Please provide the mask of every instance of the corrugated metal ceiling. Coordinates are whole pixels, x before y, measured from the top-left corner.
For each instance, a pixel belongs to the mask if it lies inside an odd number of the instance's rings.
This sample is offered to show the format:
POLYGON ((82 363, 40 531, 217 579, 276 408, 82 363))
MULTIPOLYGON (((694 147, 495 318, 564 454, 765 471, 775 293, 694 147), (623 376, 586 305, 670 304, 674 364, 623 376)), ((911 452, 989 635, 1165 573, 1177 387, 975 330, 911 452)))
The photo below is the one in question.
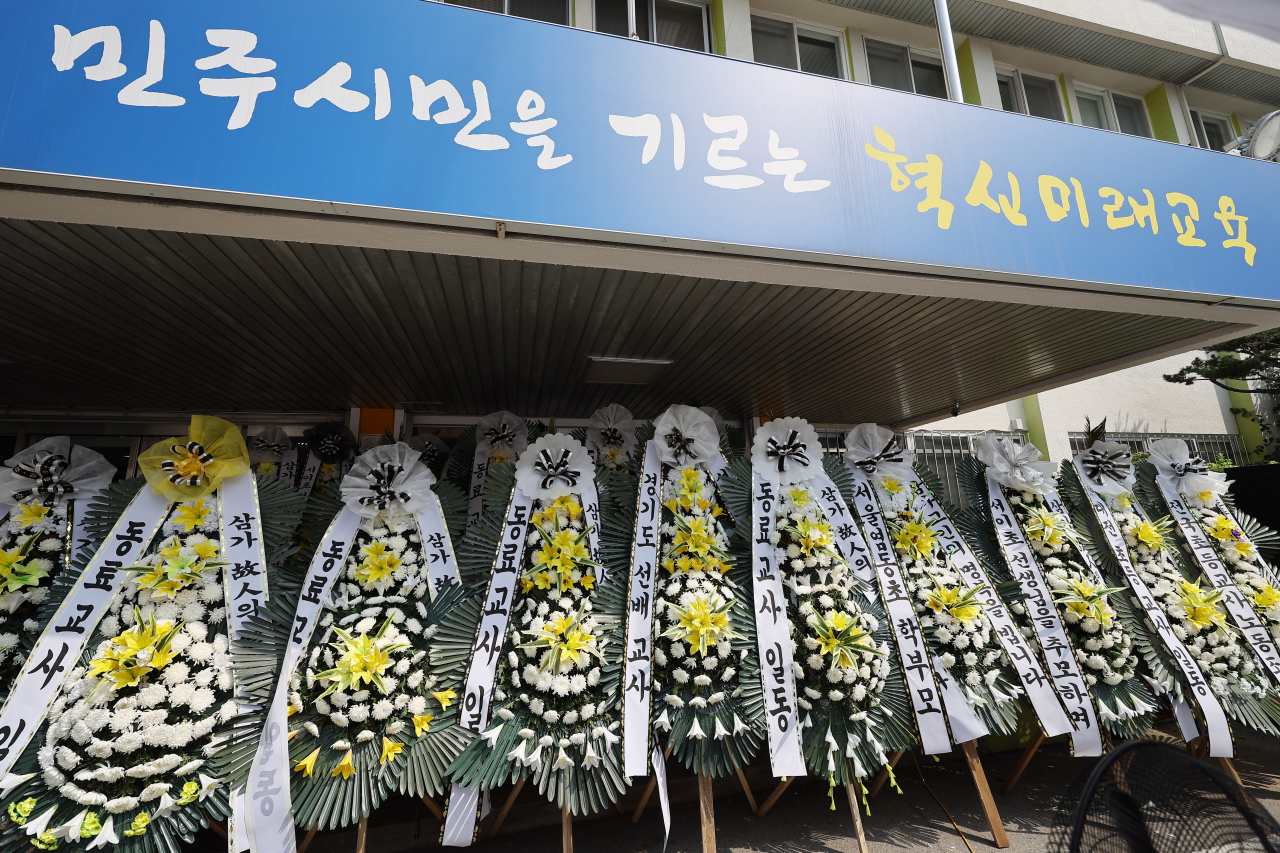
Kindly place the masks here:
MULTIPOLYGON (((1163 81, 1179 83, 1212 64, 1213 60, 1067 24, 976 0, 948 0, 952 26, 956 32, 1044 52, 1163 81)), ((1280 77, 1229 65, 1218 68, 1195 84, 1211 90, 1273 104, 1280 104, 1280 77)), ((932 0, 829 0, 837 4, 935 28, 936 22, 932 0)))
POLYGON ((537 416, 585 417, 600 405, 618 402, 647 418, 675 400, 713 406, 730 416, 752 411, 804 415, 819 423, 898 422, 1224 327, 1208 321, 960 299, 843 291, 339 246, 7 219, 0 221, 0 329, 6 339, 5 406, 28 409, 311 411, 393 406, 406 400, 438 402, 443 413, 479 414, 502 408, 537 416), (673 359, 649 386, 596 385, 583 382, 589 356, 673 359))

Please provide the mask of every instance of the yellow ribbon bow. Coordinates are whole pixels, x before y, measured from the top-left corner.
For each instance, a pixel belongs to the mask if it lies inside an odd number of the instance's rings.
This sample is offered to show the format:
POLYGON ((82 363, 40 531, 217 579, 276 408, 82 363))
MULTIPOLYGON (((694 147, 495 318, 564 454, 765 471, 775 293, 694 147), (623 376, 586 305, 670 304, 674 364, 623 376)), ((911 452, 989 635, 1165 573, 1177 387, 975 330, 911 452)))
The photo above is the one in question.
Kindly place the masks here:
POLYGON ((192 417, 188 436, 168 438, 154 445, 139 456, 139 465, 153 491, 172 501, 185 502, 196 501, 214 492, 223 479, 250 471, 247 447, 239 430, 234 424, 218 418, 197 415, 192 417))

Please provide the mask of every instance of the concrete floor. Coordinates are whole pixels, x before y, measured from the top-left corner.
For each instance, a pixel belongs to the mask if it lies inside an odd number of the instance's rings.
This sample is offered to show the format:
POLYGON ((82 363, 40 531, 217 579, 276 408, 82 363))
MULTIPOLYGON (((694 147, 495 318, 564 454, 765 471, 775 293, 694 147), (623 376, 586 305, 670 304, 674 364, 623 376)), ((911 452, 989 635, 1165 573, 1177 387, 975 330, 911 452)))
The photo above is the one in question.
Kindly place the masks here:
MULTIPOLYGON (((871 801, 872 814, 862 818, 871 853, 897 853, 905 849, 943 853, 969 853, 946 814, 922 784, 920 772, 964 833, 975 853, 996 850, 970 776, 963 761, 922 759, 918 769, 908 754, 897 767, 901 795, 887 787, 871 801)), ((844 791, 836 791, 834 812, 824 786, 817 780, 796 780, 763 819, 753 814, 736 778, 717 782, 715 804, 717 843, 719 853, 858 853, 844 791)), ((1066 744, 1044 745, 1010 797, 998 794, 1020 755, 1015 751, 983 756, 983 763, 1014 853, 1040 853, 1045 850, 1055 802, 1076 774, 1085 771, 1092 762, 1071 758, 1066 744)), ((580 853, 660 853, 663 849, 663 826, 655 797, 637 825, 629 817, 640 795, 634 788, 624 801, 628 815, 613 814, 574 822, 574 845, 580 853)), ((473 848, 479 853, 557 853, 562 849, 558 813, 532 790, 522 792, 497 838, 482 838, 473 848)), ((397 798, 372 816, 368 833, 366 853, 389 853, 437 846, 440 825, 421 802, 397 798)), ((1280 741, 1245 733, 1236 737, 1236 766, 1251 795, 1280 820, 1280 741)), ((702 853, 695 778, 677 776, 672 769, 672 830, 665 853, 702 853)), ((319 833, 306 853, 355 853, 356 832, 319 833)), ((766 767, 753 767, 748 775, 759 803, 772 788, 766 767)), ((225 843, 204 831, 195 846, 226 850, 225 843)))

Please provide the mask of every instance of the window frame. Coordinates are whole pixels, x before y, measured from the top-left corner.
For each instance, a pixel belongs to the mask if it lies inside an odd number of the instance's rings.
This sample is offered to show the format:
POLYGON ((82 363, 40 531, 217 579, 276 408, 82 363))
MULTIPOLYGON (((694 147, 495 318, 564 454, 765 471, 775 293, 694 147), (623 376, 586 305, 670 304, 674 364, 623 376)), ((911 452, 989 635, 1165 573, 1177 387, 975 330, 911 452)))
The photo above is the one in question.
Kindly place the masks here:
MULTIPOLYGON (((918 95, 914 73, 911 61, 917 55, 932 61, 943 62, 940 50, 935 49, 918 47, 912 44, 878 36, 864 34, 862 36, 862 57, 868 69, 868 85, 875 85, 870 78, 870 69, 871 65, 867 42, 874 41, 891 46, 905 49, 907 53, 907 73, 912 85, 910 93, 918 95)), ((878 86, 878 88, 890 88, 888 87, 878 86)))
POLYGON ((1094 128, 1124 135, 1130 135, 1121 130, 1113 98, 1116 95, 1138 101, 1142 106, 1143 113, 1151 136, 1145 137, 1133 135, 1137 138, 1155 139, 1154 132, 1149 111, 1144 97, 1125 91, 1112 89, 1076 81, 1074 87, 1078 93, 1082 91, 1087 94, 1102 97, 1107 113, 1107 119, 1112 127, 1106 129, 1094 128))
MULTIPOLYGON (((802 19, 767 11, 752 9, 749 17, 759 17, 790 25, 793 49, 799 67, 799 45, 798 38, 802 29, 824 38, 832 38, 835 43, 840 77, 827 79, 851 80, 850 65, 845 31, 839 28, 818 24, 802 19)), ((809 74, 798 67, 794 69, 786 69, 809 74)))
MULTIPOLYGON (((1235 127, 1229 115, 1219 113, 1209 110, 1188 107, 1188 111, 1191 115, 1196 147, 1211 151, 1218 151, 1207 144, 1207 137, 1203 129, 1203 121, 1205 117, 1219 121, 1225 124, 1231 141, 1239 138, 1235 131, 1235 127)), ((1226 153, 1220 151, 1216 153, 1226 153)))
MULTIPOLYGON (((1114 106, 1108 90, 1104 88, 1078 82, 1074 83, 1077 99, 1082 92, 1086 95, 1100 98, 1107 123, 1110 127, 1104 128, 1091 128, 1111 132, 1122 133, 1118 129, 1118 121, 1114 110, 1114 106)), ((1077 113, 1079 113, 1077 102, 1077 113)))
MULTIPOLYGON (((573 15, 572 0, 564 0, 565 12, 565 23, 563 24, 531 18, 522 18, 522 20, 529 20, 559 26, 567 26, 572 27, 573 15)), ((443 1, 449 5, 457 5, 463 8, 469 8, 475 11, 480 11, 512 17, 522 17, 513 15, 509 11, 511 0, 502 0, 503 10, 500 12, 494 12, 489 10, 476 8, 456 3, 449 3, 448 0, 443 1)), ((593 0, 592 8, 594 25, 594 16, 595 8, 593 0)))
MULTIPOLYGON (((1014 84, 1014 94, 1019 114, 1030 117, 1045 118, 1031 115, 1028 110, 1025 88, 1023 80, 1025 75, 1051 84, 1057 98, 1061 119, 1046 118, 1066 124, 1074 123, 1066 117, 1074 117, 1075 111, 1070 109, 1066 101, 1063 90, 1058 78, 1049 73, 1032 70, 1028 71, 1006 63, 994 62, 998 82, 1000 76, 1012 77, 1014 84)), ((1003 112, 1003 103, 1000 108, 1003 112)))
MULTIPOLYGON (((663 0, 674 5, 696 8, 700 15, 702 22, 703 45, 702 54, 713 54, 710 8, 709 3, 698 0, 663 0)), ((690 50, 676 45, 667 45, 656 41, 657 28, 656 11, 656 0, 635 0, 637 16, 647 12, 651 39, 638 39, 647 43, 675 49, 690 50)), ((595 26, 598 19, 597 5, 598 0, 592 0, 592 32, 601 33, 595 26)), ((505 5, 511 0, 504 0, 505 5)), ((602 33, 608 35, 615 35, 611 33, 602 33)))

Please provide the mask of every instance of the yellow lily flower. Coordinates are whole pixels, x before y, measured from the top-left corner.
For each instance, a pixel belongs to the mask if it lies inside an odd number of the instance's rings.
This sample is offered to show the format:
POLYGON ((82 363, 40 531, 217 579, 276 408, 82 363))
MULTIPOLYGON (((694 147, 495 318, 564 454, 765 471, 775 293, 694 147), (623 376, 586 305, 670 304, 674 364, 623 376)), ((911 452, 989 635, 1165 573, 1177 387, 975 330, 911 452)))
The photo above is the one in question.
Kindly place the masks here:
POLYGON ((1276 590, 1271 584, 1267 583, 1252 596, 1254 603, 1259 609, 1264 611, 1269 610, 1280 603, 1280 591, 1276 590))
POLYGON ((901 481, 893 477, 886 476, 881 483, 882 487, 891 497, 902 491, 905 487, 901 481))
POLYGON ((796 486, 789 490, 788 494, 793 504, 798 507, 803 507, 808 505, 811 501, 807 487, 796 486))
POLYGON ((831 656, 833 664, 841 668, 849 668, 854 666, 859 654, 884 655, 875 646, 870 634, 857 625, 853 617, 844 611, 834 610, 824 615, 816 611, 807 620, 815 632, 819 654, 831 656))
POLYGON ((20 504, 12 519, 19 527, 26 528, 43 521, 50 512, 50 508, 44 506, 37 501, 33 500, 29 502, 20 504))
POLYGON ((1154 550, 1162 550, 1167 546, 1166 537, 1171 523, 1169 519, 1162 519, 1158 522, 1154 523, 1144 519, 1136 526, 1135 535, 1139 542, 1154 550))
POLYGON ((182 526, 186 532, 190 532, 195 528, 203 525, 212 508, 206 506, 202 498, 193 504, 177 506, 172 519, 176 526, 182 526))
POLYGON ((707 596, 699 595, 686 606, 673 605, 668 607, 668 616, 675 614, 678 622, 662 634, 689 644, 691 653, 695 651, 701 655, 707 655, 710 648, 723 640, 742 636, 732 629, 729 615, 734 603, 724 599, 715 592, 707 596))
POLYGON ((1037 506, 1029 507, 1029 511, 1025 526, 1028 537, 1032 542, 1044 547, 1056 548, 1062 545, 1068 536, 1067 522, 1062 515, 1037 506))
POLYGON ((413 715, 412 721, 415 728, 415 736, 420 737, 425 733, 429 731, 429 724, 435 717, 430 713, 421 715, 413 715))
POLYGON ((550 653, 543 660, 539 671, 549 670, 559 674, 566 660, 581 664, 588 655, 604 661, 596 645, 596 637, 581 627, 587 615, 585 610, 580 609, 571 616, 555 620, 540 629, 521 631, 533 639, 520 647, 524 649, 546 648, 550 653))
POLYGON ((963 592, 954 588, 944 588, 935 582, 935 589, 931 592, 926 600, 926 605, 937 614, 945 613, 965 624, 969 623, 980 615, 981 609, 980 603, 976 601, 977 589, 971 589, 963 592))
POLYGON ((520 578, 522 593, 527 593, 534 588, 534 582, 528 576, 520 578))
POLYGON ((1217 590, 1207 593, 1197 585, 1184 580, 1180 582, 1179 596, 1187 615, 1187 620, 1198 630, 1216 628, 1224 633, 1235 633, 1228 622, 1225 613, 1217 606, 1223 594, 1217 590))
POLYGON ((390 740, 384 736, 382 742, 382 749, 379 761, 380 765, 385 764, 404 750, 404 744, 400 742, 390 740))
POLYGON ((329 682, 329 686, 317 699, 340 690, 345 692, 357 689, 359 685, 372 683, 383 694, 387 694, 387 686, 382 676, 391 663, 390 652, 399 651, 410 647, 410 643, 402 637, 388 642, 383 639, 392 622, 389 617, 373 637, 363 634, 357 637, 335 626, 333 630, 339 636, 339 641, 330 645, 340 653, 333 669, 315 675, 315 679, 329 682))
POLYGON ((331 772, 331 776, 336 777, 341 775, 344 780, 349 779, 355 770, 352 760, 352 750, 348 749, 342 760, 331 772))
POLYGON ((302 771, 304 777, 311 777, 317 759, 321 750, 317 748, 309 754, 303 759, 293 766, 293 771, 302 771))
POLYGON ((895 535, 895 547, 912 559, 927 559, 937 547, 938 539, 937 534, 921 517, 906 523, 897 528, 895 535))
POLYGON ((220 550, 218 544, 211 540, 206 540, 191 546, 195 553, 196 558, 201 561, 216 561, 220 554, 220 550))
POLYGON ((591 590, 595 585, 596 580, 594 575, 588 574, 584 574, 578 584, 585 590, 591 590))
POLYGON ((447 709, 457 696, 455 689, 450 688, 443 691, 437 692, 433 692, 432 695, 441 706, 442 710, 447 709))
POLYGON ((1206 523, 1211 535, 1220 540, 1228 540, 1232 538, 1237 528, 1233 520, 1223 515, 1219 514, 1206 523))

